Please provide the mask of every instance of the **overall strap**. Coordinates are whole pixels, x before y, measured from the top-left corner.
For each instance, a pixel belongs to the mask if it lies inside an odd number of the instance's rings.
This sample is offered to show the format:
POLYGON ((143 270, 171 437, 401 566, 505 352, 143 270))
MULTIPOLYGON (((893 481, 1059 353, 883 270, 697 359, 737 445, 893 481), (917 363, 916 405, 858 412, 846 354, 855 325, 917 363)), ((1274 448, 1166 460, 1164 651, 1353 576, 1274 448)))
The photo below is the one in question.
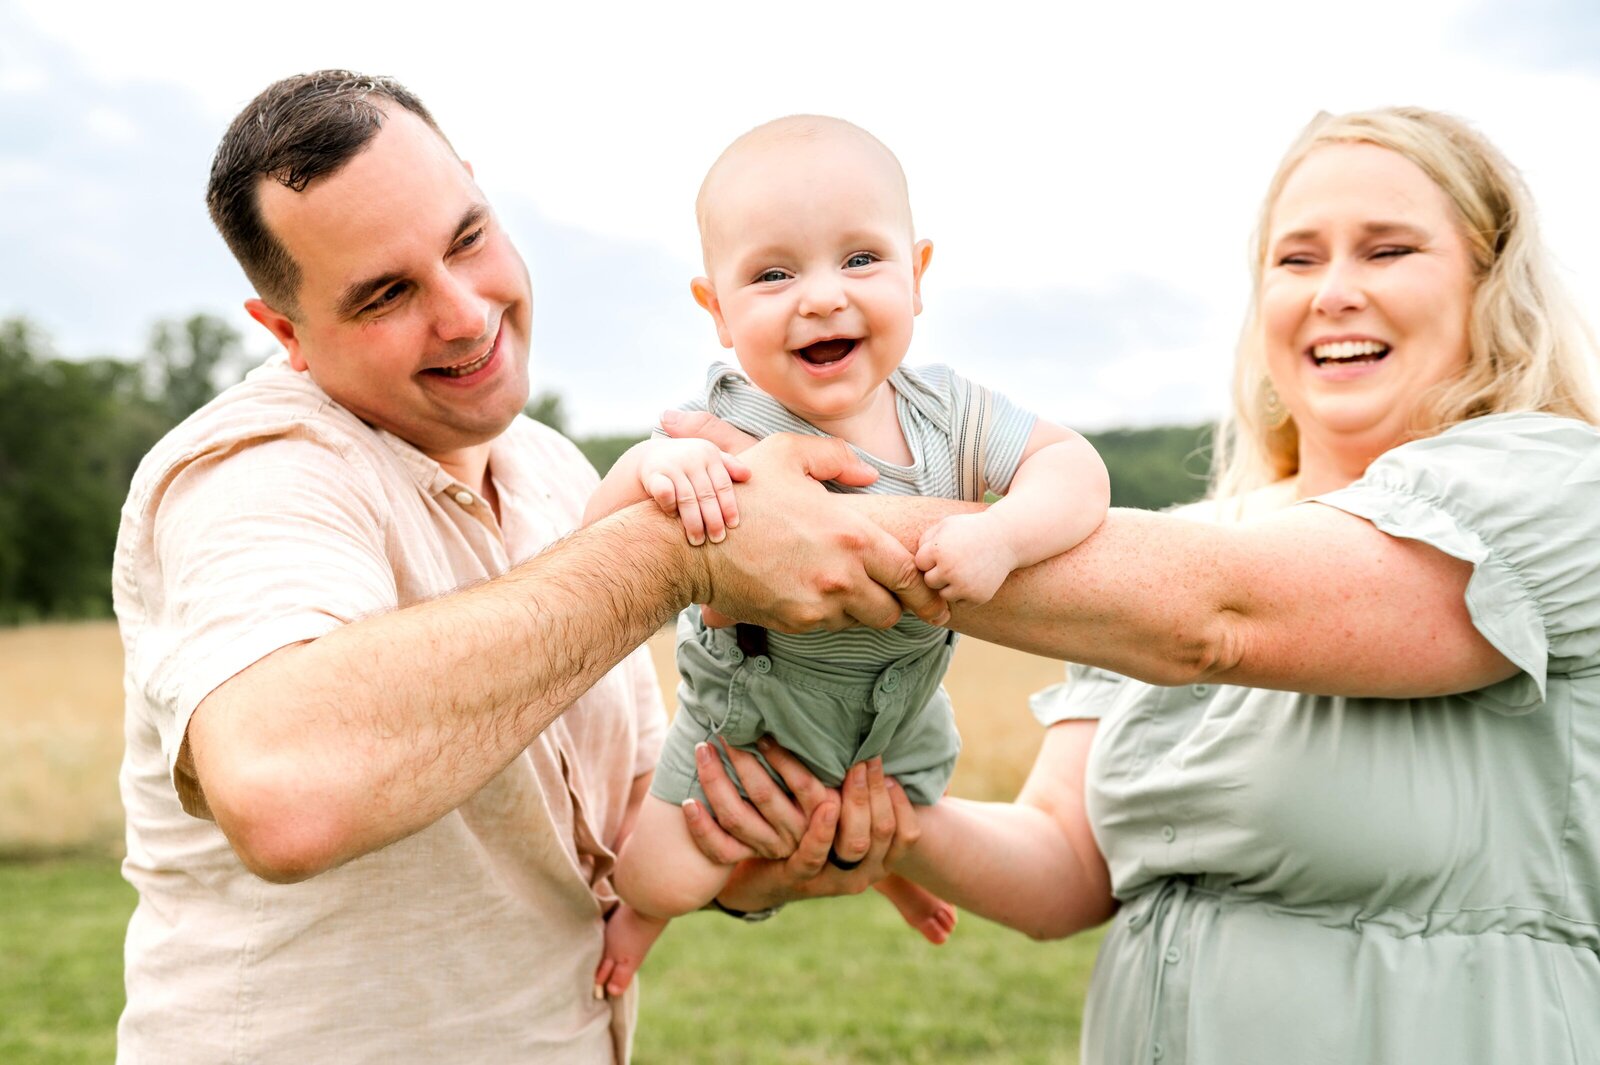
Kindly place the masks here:
POLYGON ((964 500, 982 502, 988 490, 984 477, 987 435, 991 417, 991 395, 988 389, 962 378, 952 378, 952 402, 951 431, 957 497, 964 500))

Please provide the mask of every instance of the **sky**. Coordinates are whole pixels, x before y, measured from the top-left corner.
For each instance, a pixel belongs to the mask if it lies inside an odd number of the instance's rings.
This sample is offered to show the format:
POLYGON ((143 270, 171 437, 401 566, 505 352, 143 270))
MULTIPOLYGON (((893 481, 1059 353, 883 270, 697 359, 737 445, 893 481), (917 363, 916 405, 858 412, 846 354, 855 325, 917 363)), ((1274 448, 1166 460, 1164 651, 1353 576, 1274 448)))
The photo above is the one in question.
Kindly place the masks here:
POLYGON ((271 352, 273 341, 240 310, 251 290, 207 220, 202 197, 211 153, 228 122, 263 86, 284 75, 330 66, 394 75, 420 95, 474 171, 528 263, 534 280, 533 387, 560 392, 575 433, 636 431, 693 394, 708 361, 726 356, 688 287, 701 265, 691 206, 704 171, 729 140, 760 122, 797 111, 839 115, 871 130, 898 154, 907 172, 918 232, 936 246, 909 360, 948 363, 1066 425, 1086 429, 1213 420, 1224 409, 1233 348, 1248 301, 1246 249, 1261 196, 1280 155, 1314 113, 1408 103, 1450 111, 1476 124, 1523 171, 1566 279, 1592 323, 1600 323, 1600 136, 1600 4, 1578 0, 1490 3, 1479 0, 1348 0, 1336 6, 1261 2, 1076 4, 899 2, 486 4, 474 0, 366 5, 278 0, 270 5, 0 0, 0 316, 27 315, 65 356, 139 356, 155 321, 207 310, 236 322, 254 358, 271 352))

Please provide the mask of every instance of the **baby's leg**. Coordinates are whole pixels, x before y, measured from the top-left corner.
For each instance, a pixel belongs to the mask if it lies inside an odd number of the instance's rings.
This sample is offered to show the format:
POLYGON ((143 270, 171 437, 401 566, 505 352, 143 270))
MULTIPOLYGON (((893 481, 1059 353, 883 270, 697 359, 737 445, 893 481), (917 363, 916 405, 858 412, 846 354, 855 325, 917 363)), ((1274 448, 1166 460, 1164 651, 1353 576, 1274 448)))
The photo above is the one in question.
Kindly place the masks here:
POLYGON ((680 809, 652 795, 645 796, 635 824, 620 853, 613 879, 616 888, 623 901, 607 920, 603 953, 594 981, 595 998, 622 994, 670 918, 702 908, 725 884, 732 867, 714 864, 698 850, 688 832, 680 809))
POLYGON ((623 995, 634 975, 656 940, 667 925, 667 919, 645 916, 623 901, 608 918, 605 927, 603 956, 594 978, 594 997, 598 999, 623 995))
POLYGON ((613 879, 618 894, 639 913, 664 920, 700 909, 725 885, 733 867, 716 864, 704 856, 693 841, 680 808, 653 795, 645 796, 633 829, 622 847, 613 879))
POLYGON ((907 922, 935 945, 940 945, 947 941, 957 922, 957 912, 954 906, 918 885, 892 873, 874 885, 875 889, 891 901, 907 922))

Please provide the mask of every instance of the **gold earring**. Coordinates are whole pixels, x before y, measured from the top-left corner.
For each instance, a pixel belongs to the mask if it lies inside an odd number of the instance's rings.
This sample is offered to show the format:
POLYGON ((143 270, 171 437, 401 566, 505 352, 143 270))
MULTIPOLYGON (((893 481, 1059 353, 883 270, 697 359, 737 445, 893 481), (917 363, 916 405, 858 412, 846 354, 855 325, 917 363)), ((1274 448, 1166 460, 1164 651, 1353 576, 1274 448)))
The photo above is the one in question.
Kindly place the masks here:
POLYGON ((1263 401, 1263 411, 1266 428, 1273 431, 1281 429, 1287 424, 1290 414, 1272 383, 1268 381, 1265 387, 1265 393, 1263 401))

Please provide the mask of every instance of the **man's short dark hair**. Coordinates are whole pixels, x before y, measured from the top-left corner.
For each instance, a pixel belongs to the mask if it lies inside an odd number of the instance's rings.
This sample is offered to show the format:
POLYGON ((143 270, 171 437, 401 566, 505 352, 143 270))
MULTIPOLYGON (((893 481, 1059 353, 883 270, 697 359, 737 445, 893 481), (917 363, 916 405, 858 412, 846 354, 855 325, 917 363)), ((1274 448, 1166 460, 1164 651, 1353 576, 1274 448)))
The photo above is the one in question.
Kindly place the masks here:
POLYGON ((210 217, 260 297, 281 313, 297 317, 300 268, 262 219, 259 194, 262 177, 272 179, 299 193, 314 179, 333 173, 362 151, 383 125, 386 104, 398 105, 418 116, 443 137, 430 113, 418 98, 392 78, 367 76, 344 70, 324 70, 283 79, 266 88, 239 113, 224 135, 213 159, 206 195, 210 217))

